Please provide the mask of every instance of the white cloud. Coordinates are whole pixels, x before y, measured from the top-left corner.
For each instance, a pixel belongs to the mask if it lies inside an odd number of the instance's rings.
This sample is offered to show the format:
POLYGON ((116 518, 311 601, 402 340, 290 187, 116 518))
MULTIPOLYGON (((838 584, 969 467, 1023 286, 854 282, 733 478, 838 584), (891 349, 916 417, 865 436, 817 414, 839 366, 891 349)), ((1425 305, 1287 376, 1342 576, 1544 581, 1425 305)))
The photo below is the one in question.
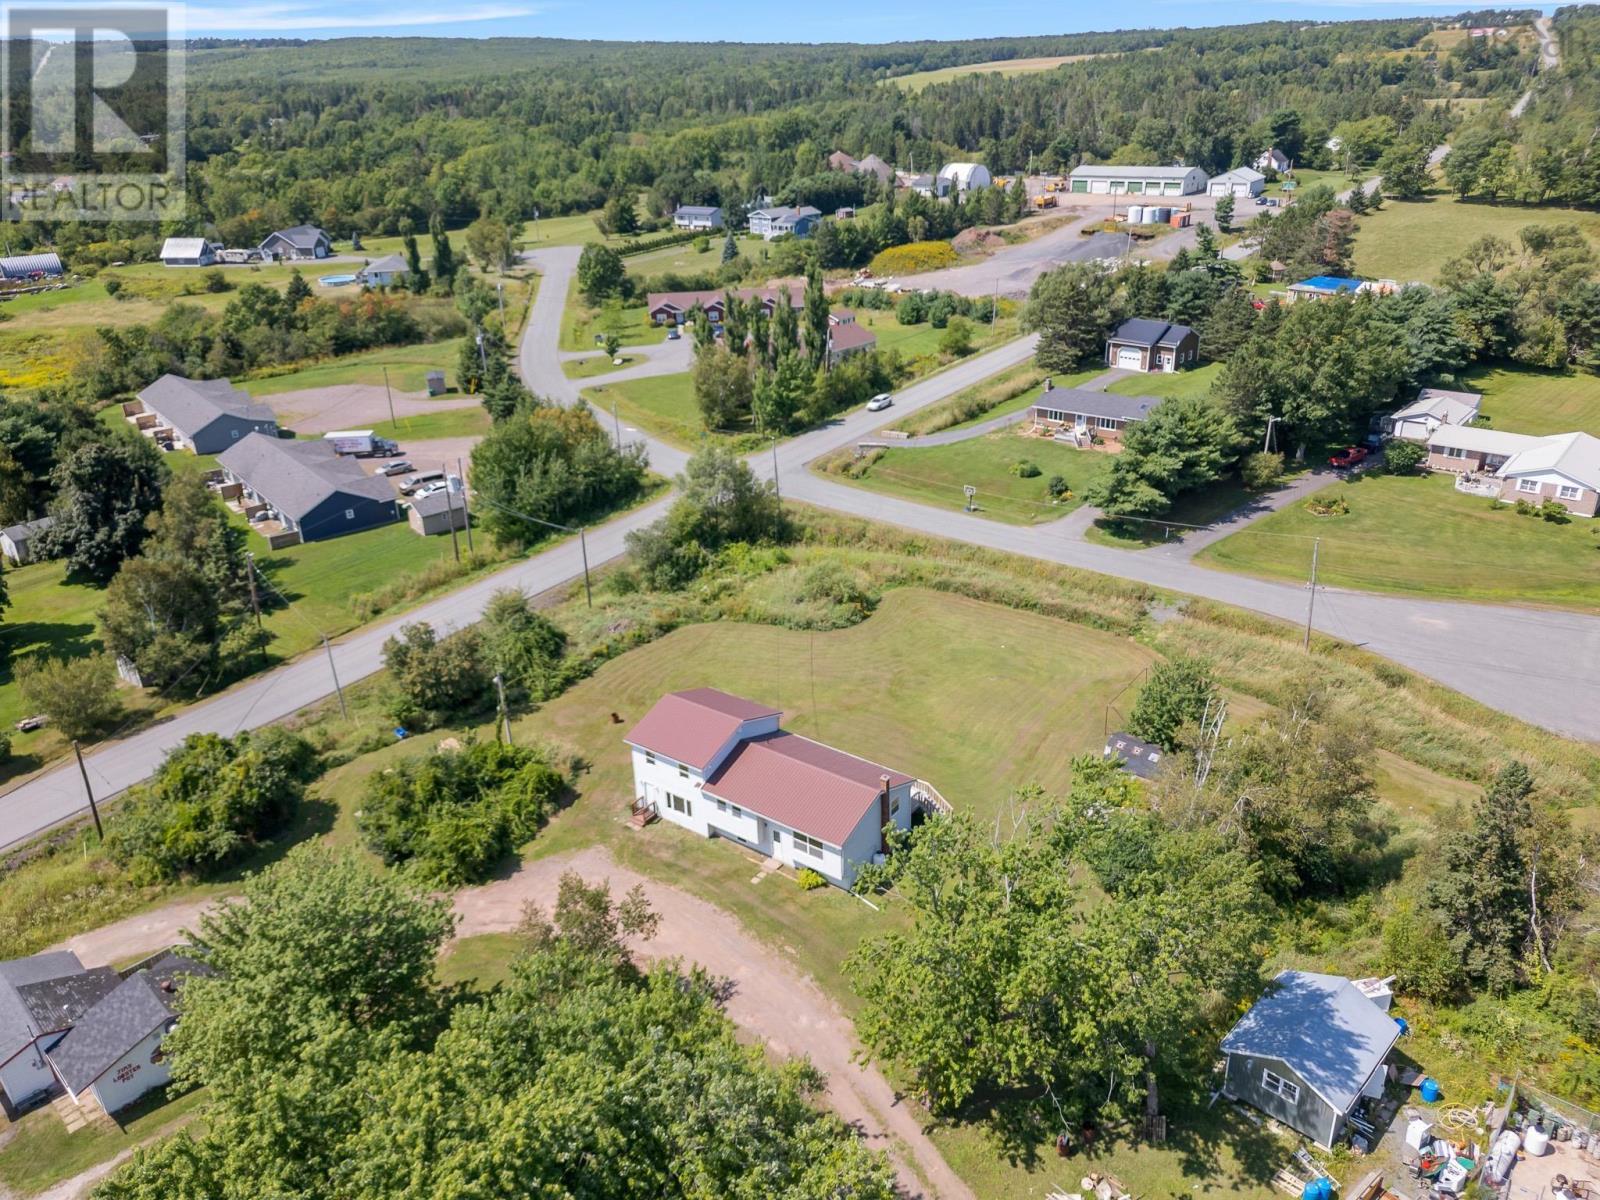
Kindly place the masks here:
POLYGON ((186 22, 189 32, 301 32, 358 29, 386 29, 500 20, 530 16, 541 10, 535 5, 491 4, 472 5, 454 9, 441 6, 423 10, 370 10, 341 13, 294 4, 248 4, 237 7, 221 8, 191 5, 186 8, 186 22))

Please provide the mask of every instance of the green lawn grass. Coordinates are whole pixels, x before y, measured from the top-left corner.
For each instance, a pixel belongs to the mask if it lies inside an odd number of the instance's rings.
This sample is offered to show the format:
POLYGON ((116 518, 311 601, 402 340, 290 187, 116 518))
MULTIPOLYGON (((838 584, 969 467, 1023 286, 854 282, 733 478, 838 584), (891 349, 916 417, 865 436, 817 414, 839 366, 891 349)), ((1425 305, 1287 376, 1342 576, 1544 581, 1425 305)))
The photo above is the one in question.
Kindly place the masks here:
POLYGON ((387 367, 389 385, 397 392, 421 392, 426 390, 426 373, 431 370, 445 370, 447 379, 454 375, 462 339, 456 339, 369 351, 311 364, 290 371, 234 380, 235 385, 258 398, 294 391, 350 384, 384 385, 384 372, 387 367))
POLYGON ((931 85, 945 83, 965 75, 994 73, 1006 77, 1056 69, 1061 66, 1102 56, 1095 54, 1021 58, 988 61, 911 73, 893 78, 892 83, 903 90, 918 91, 931 85))
MULTIPOLYGON (((1341 170, 1318 170, 1303 168, 1296 168, 1292 177, 1286 177, 1265 185, 1263 195, 1281 198, 1290 197, 1320 184, 1325 184, 1340 192, 1351 185, 1347 174, 1341 170), (1289 191, 1284 193, 1283 184, 1292 181, 1296 186, 1289 191)), ((1241 223, 1257 211, 1255 204, 1247 199, 1238 199, 1236 203, 1235 224, 1241 223)))
POLYGON ((1022 436, 1014 427, 993 433, 946 445, 888 449, 857 478, 826 470, 826 464, 848 462, 848 457, 833 457, 814 468, 838 481, 944 508, 963 509, 967 503, 962 488, 968 484, 979 489, 974 499, 978 515, 1011 524, 1035 524, 1058 519, 1080 506, 1084 490, 1111 467, 1111 454, 1078 449, 1052 439, 1022 436), (1066 478, 1072 494, 1056 504, 1051 501, 1046 485, 1054 474, 1066 478), (1039 475, 1022 479, 1010 469, 1020 460, 1032 461, 1040 469, 1039 475))
POLYGON ((1216 361, 1190 370, 1169 373, 1145 373, 1116 380, 1106 388, 1106 392, 1122 395, 1145 396, 1163 399, 1178 397, 1187 398, 1202 397, 1208 394, 1214 380, 1220 375, 1223 364, 1216 361))
POLYGON ((29 1113, 16 1125, 14 1137, 0 1147, 0 1183, 21 1198, 34 1195, 145 1141, 171 1131, 193 1118, 205 1101, 205 1091, 199 1088, 168 1102, 165 1089, 155 1090, 117 1114, 117 1126, 109 1130, 94 1125, 69 1134, 57 1114, 48 1106, 29 1113))
POLYGON ((1459 388, 1483 394, 1481 415, 1496 429, 1533 435, 1543 435, 1579 431, 1600 437, 1600 375, 1584 370, 1557 372, 1517 366, 1479 367, 1467 372, 1459 388))
POLYGON ((440 959, 436 972, 439 981, 447 985, 464 984, 475 991, 486 991, 508 980, 510 961, 522 950, 522 941, 513 933, 488 933, 458 939, 449 945, 440 959))
MULTIPOLYGON (((599 384, 585 390, 584 396, 605 411, 610 411, 614 405, 621 420, 679 448, 693 449, 708 437, 694 395, 691 377, 687 372, 671 375, 649 377, 612 384, 599 384)), ((735 429, 735 434, 749 431, 735 429)))
POLYGON ((487 412, 479 403, 467 407, 452 408, 410 416, 399 417, 397 421, 381 421, 372 426, 376 433, 401 443, 404 452, 404 442, 481 436, 487 432, 491 422, 487 412))
POLYGON ((1530 225, 1576 224, 1600 249, 1600 212, 1548 206, 1529 206, 1463 201, 1449 195, 1435 195, 1420 201, 1386 201, 1381 210, 1361 217, 1355 242, 1354 267, 1363 276, 1425 282, 1435 282, 1439 267, 1475 239, 1492 233, 1516 246, 1518 230, 1530 225))
POLYGON ((638 356, 624 351, 619 354, 620 364, 607 357, 603 352, 598 352, 586 358, 565 360, 561 362, 562 372, 570 379, 589 379, 613 373, 639 364, 643 360, 638 356))
POLYGON ((1317 496, 1343 495, 1351 506, 1348 516, 1316 517, 1301 503, 1275 513, 1201 551, 1196 560, 1210 566, 1267 577, 1300 580, 1308 578, 1313 539, 1319 537, 1318 580, 1331 586, 1460 599, 1590 609, 1600 606, 1600 523, 1578 520, 1558 526, 1455 491, 1451 475, 1423 477, 1366 476, 1322 490, 1317 496))
POLYGON ((1114 525, 1098 520, 1084 532, 1087 540, 1114 547, 1136 549, 1180 539, 1187 530, 1210 525, 1242 507, 1253 496, 1236 476, 1229 476, 1206 488, 1180 496, 1162 522, 1153 520, 1129 525, 1114 525))
MULTIPOLYGON (((628 274, 635 276, 652 276, 666 273, 691 274, 716 271, 722 265, 722 251, 726 236, 726 230, 716 230, 707 235, 710 244, 705 251, 696 251, 694 242, 690 241, 641 254, 629 256, 623 260, 628 274)), ((758 236, 736 233, 735 240, 739 250, 746 258, 759 262, 767 248, 766 240, 758 236)))
POLYGON ((624 346, 656 344, 665 340, 668 326, 651 324, 644 305, 620 308, 614 318, 603 309, 586 305, 575 281, 566 298, 562 316, 559 349, 566 351, 591 351, 597 349, 596 336, 613 331, 621 338, 624 346))

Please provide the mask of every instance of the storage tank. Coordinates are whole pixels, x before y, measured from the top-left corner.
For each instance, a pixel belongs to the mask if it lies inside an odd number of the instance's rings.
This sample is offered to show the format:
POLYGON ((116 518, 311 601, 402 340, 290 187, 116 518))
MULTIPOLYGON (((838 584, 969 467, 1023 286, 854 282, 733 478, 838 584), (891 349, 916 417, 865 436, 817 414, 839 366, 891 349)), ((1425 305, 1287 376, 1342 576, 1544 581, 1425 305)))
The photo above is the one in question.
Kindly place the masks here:
POLYGON ((1529 1157, 1537 1157, 1545 1155, 1549 1150, 1549 1133, 1544 1129, 1542 1118, 1533 1128, 1526 1131, 1523 1140, 1524 1149, 1529 1157))
POLYGON ((1435 1079, 1429 1077, 1423 1079, 1420 1086, 1420 1097, 1424 1103, 1433 1104, 1440 1100, 1442 1093, 1441 1087, 1435 1079))
POLYGON ((1127 219, 1127 223, 1132 224, 1139 224, 1143 222, 1145 208, 1140 205, 1130 205, 1128 209, 1127 219))
POLYGON ((1156 219, 1157 223, 1165 223, 1170 220, 1172 213, 1172 208, 1165 206, 1161 206, 1156 209, 1157 214, 1156 219))

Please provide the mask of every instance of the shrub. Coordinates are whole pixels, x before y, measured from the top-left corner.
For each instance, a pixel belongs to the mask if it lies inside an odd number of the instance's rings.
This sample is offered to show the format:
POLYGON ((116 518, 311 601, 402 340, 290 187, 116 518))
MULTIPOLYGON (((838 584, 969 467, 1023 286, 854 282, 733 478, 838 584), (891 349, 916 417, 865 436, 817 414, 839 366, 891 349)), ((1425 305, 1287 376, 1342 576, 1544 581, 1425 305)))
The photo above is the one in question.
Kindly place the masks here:
POLYGON ((953 357, 964 357, 972 352, 974 339, 972 325, 965 317, 953 316, 949 320, 939 343, 940 351, 953 357))
POLYGON ((810 867, 803 867, 797 872, 796 881, 801 890, 809 891, 826 886, 827 880, 819 873, 810 867))
POLYGON ((1284 467, 1284 460, 1282 454, 1262 451, 1254 453, 1246 457, 1241 468, 1241 480, 1249 490, 1264 490, 1275 486, 1282 478, 1284 467))
POLYGON ((1060 475, 1054 475, 1048 481, 1046 487, 1048 494, 1055 499, 1059 499, 1069 494, 1069 487, 1064 477, 1060 475))
POLYGON ((705 236, 701 236, 694 239, 693 246, 694 250, 698 253, 707 253, 710 249, 710 239, 705 236))
POLYGON ((399 700, 393 715, 403 723, 467 709, 483 701, 491 676, 485 663, 481 635, 470 627, 440 641, 429 624, 421 622, 401 626, 400 636, 387 639, 383 647, 384 660, 398 690, 399 700))
POLYGON ((1571 514, 1567 508, 1554 499, 1547 499, 1538 507, 1538 513, 1545 521, 1555 524, 1568 524, 1571 519, 1571 514))
POLYGON ((804 572, 799 589, 799 598, 808 602, 823 602, 865 609, 869 604, 870 596, 855 573, 837 560, 825 560, 810 567, 804 572))
POLYGON ((101 653, 77 658, 49 658, 31 656, 18 662, 15 671, 20 693, 30 711, 44 714, 65 738, 72 740, 85 738, 110 726, 121 713, 115 668, 109 655, 101 653))
POLYGON ((1140 691, 1129 719, 1129 730, 1137 736, 1159 744, 1169 751, 1177 751, 1182 730, 1201 721, 1209 703, 1216 693, 1214 674, 1210 662, 1194 656, 1180 656, 1158 664, 1140 691))
POLYGON ((1041 469, 1031 460, 1023 459, 1011 464, 1010 473, 1019 478, 1033 478, 1042 474, 1041 469))
POLYGON ((1350 510, 1347 498, 1342 494, 1329 497, 1314 496, 1306 502, 1306 508, 1316 516, 1337 516, 1348 515, 1350 510))
POLYGON ((121 290, 123 285, 121 280, 111 276, 107 276, 102 281, 103 286, 107 296, 111 298, 115 299, 121 290))
POLYGON ((1385 467, 1388 472, 1395 475, 1409 475, 1416 471, 1426 455, 1424 447, 1416 443, 1404 441, 1393 441, 1385 448, 1385 467))
POLYGON ((483 880, 498 862, 537 833, 557 803, 566 783, 542 748, 472 742, 461 750, 441 751, 408 760, 369 779, 358 824, 367 845, 389 864, 409 863, 429 883, 454 887, 483 880))
POLYGON ((190 873, 205 874, 241 856, 292 821, 318 759, 309 741, 276 726, 252 733, 242 733, 231 739, 214 734, 192 734, 168 757, 150 781, 129 791, 105 842, 111 858, 128 868, 136 883, 152 883, 190 873))
POLYGON ((4 763, 10 759, 12 751, 12 744, 10 734, 6 732, 0 732, 0 763, 4 763))

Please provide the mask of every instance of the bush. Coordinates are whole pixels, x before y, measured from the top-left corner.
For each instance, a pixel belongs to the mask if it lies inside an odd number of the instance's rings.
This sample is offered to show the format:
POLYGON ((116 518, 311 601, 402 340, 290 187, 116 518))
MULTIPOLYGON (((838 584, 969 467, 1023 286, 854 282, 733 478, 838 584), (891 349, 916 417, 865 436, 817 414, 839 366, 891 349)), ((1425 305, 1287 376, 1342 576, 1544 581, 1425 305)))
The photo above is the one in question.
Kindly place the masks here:
POLYGON ((122 289, 123 285, 121 280, 115 277, 107 276, 102 280, 102 284, 108 297, 115 299, 122 289))
POLYGON ((804 867, 797 870, 796 881, 801 890, 809 891, 827 886, 827 880, 819 873, 810 867, 804 867))
POLYGON ((884 277, 925 272, 955 265, 960 258, 948 241, 922 241, 888 248, 880 252, 871 260, 870 269, 875 276, 884 277))
POLYGON ((12 744, 10 734, 7 732, 0 731, 0 764, 9 761, 12 751, 12 744))
POLYGON ((1140 691, 1129 719, 1129 731, 1170 751, 1177 751, 1182 730, 1200 723, 1210 702, 1217 692, 1212 666, 1205 659, 1183 655, 1158 664, 1140 691))
POLYGON ((1548 522, 1555 524, 1568 524, 1571 519, 1571 514, 1567 508, 1554 499, 1547 499, 1538 507, 1538 515, 1548 522))
POLYGON ((30 712, 44 714, 64 737, 73 740, 86 738, 109 727, 120 715, 121 705, 117 692, 117 676, 115 667, 109 655, 102 653, 76 658, 49 658, 31 656, 16 663, 15 673, 21 695, 30 712))
POLYGON ((1284 460, 1282 454, 1262 451, 1254 453, 1246 457, 1241 468, 1241 479, 1247 489, 1260 491, 1276 486, 1282 478, 1284 467, 1284 460))
POLYGON ((461 750, 441 751, 408 760, 369 779, 358 824, 368 847, 390 864, 410 863, 420 876, 434 885, 456 887, 483 880, 500 860, 537 834, 565 789, 565 779, 550 763, 546 750, 475 741, 461 750))
POLYGON ((951 316, 939 343, 940 351, 953 357, 964 357, 972 352, 974 338, 972 325, 966 318, 959 316, 951 316))
POLYGON ((1388 472, 1395 475, 1408 475, 1414 473, 1426 456, 1425 448, 1418 444, 1406 441, 1394 441, 1389 443, 1385 449, 1385 467, 1388 472))
POLYGON ((1348 499, 1342 494, 1329 497, 1314 496, 1306 502, 1307 510, 1318 516, 1337 516, 1348 515, 1350 510, 1348 499))
POLYGON ((431 718, 435 715, 462 711, 478 705, 486 695, 491 676, 484 659, 481 637, 475 628, 465 629, 440 641, 431 626, 423 622, 401 626, 400 636, 387 639, 383 647, 384 660, 399 693, 393 716, 403 724, 431 718))
POLYGON ((1064 477, 1060 475, 1054 475, 1048 481, 1046 487, 1048 494, 1054 499, 1059 499, 1069 494, 1069 487, 1064 477))
POLYGON ((275 726, 253 733, 243 733, 231 739, 214 734, 192 734, 168 757, 150 781, 129 791, 106 838, 107 852, 141 884, 173 879, 188 873, 206 874, 239 857, 291 822, 318 759, 309 741, 275 726))
POLYGON ((1022 459, 1012 464, 1009 470, 1012 475, 1021 478, 1033 478, 1042 474, 1041 470, 1032 460, 1022 459))
POLYGON ((693 245, 694 249, 697 253, 707 253, 710 249, 710 239, 705 236, 701 236, 694 239, 693 245))

